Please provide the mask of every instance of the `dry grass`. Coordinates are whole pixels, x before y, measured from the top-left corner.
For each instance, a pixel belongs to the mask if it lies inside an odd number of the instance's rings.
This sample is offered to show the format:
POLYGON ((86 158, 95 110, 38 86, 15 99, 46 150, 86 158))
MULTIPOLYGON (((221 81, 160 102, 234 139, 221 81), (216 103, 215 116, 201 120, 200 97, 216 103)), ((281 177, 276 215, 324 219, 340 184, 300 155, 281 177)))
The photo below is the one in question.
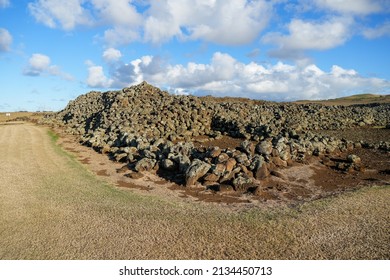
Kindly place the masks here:
POLYGON ((41 117, 47 113, 37 112, 27 112, 21 111, 23 112, 8 112, 9 116, 7 116, 7 112, 0 112, 0 124, 3 123, 10 122, 27 120, 28 119, 32 121, 35 121, 41 118, 43 118, 41 117))
POLYGON ((144 196, 110 186, 103 182, 54 144, 55 137, 49 137, 45 129, 27 124, 0 126, 0 259, 7 259, 385 259, 389 259, 390 186, 371 188, 305 204, 295 208, 267 208, 233 212, 212 204, 176 202, 154 196, 144 196))
POLYGON ((312 103, 326 105, 330 106, 337 105, 342 105, 346 106, 360 104, 382 103, 390 103, 390 95, 365 94, 359 94, 355 95, 344 97, 334 99, 322 100, 300 100, 293 103, 302 104, 307 104, 312 103))

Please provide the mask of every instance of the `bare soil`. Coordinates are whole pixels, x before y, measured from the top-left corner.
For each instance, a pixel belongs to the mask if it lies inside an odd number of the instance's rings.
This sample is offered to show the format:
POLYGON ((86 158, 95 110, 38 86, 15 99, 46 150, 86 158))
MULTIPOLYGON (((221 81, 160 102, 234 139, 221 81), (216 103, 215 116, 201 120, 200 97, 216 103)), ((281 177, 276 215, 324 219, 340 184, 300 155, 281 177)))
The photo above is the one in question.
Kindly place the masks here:
MULTIPOLYGON (((376 185, 390 185, 390 153, 374 149, 356 149, 352 151, 330 155, 330 159, 335 162, 344 161, 349 154, 355 154, 361 158, 365 168, 364 172, 343 172, 322 164, 322 157, 310 157, 303 163, 294 163, 286 168, 278 168, 271 172, 271 176, 261 182, 260 188, 245 194, 227 190, 222 192, 216 191, 202 187, 185 188, 178 180, 168 180, 154 173, 147 172, 141 173, 130 171, 126 164, 112 161, 105 155, 97 153, 90 148, 80 145, 75 136, 62 134, 59 143, 64 149, 76 155, 83 164, 87 164, 89 169, 99 176, 105 177, 109 182, 121 187, 144 191, 160 196, 180 198, 200 202, 211 202, 218 203, 232 207, 252 207, 267 204, 265 205, 285 204, 292 205, 342 193, 343 192, 376 185)), ((207 139, 199 136, 199 142, 195 141, 195 146, 213 147, 217 146, 223 149, 228 148, 237 148, 243 140, 226 136, 219 139, 207 139)), ((365 137, 377 143, 388 136, 390 129, 360 129, 357 138, 365 137)), ((340 132, 339 136, 345 137, 349 140, 355 140, 353 130, 340 132)), ((332 136, 332 130, 328 133, 332 136)))

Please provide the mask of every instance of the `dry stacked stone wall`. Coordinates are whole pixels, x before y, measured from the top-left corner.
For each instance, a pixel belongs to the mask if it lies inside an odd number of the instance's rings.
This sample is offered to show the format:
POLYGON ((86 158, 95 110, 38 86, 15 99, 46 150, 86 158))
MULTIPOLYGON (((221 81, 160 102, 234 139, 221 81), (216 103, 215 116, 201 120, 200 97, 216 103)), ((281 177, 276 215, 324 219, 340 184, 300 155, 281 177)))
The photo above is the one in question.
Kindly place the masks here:
MULTIPOLYGON (((355 148, 366 147, 390 151, 390 142, 380 142, 375 145, 320 135, 316 130, 338 130, 374 126, 388 127, 390 123, 390 104, 379 104, 344 106, 326 106, 315 104, 300 105, 291 103, 278 103, 236 99, 220 99, 216 98, 172 95, 144 82, 140 84, 117 91, 101 92, 90 92, 69 103, 65 109, 46 118, 46 122, 62 126, 70 133, 80 135, 82 143, 92 147, 97 151, 107 154, 115 160, 127 163, 130 168, 136 172, 151 171, 189 187, 199 185, 215 190, 234 190, 240 192, 245 192, 255 189, 258 184, 276 170, 290 165, 294 162, 304 162, 307 157, 328 155, 336 152, 351 151, 355 148), (238 147, 221 148, 217 146, 195 145, 196 141, 211 141, 230 137, 242 139, 238 147)), ((352 169, 358 171, 362 169, 360 159, 351 155, 345 164, 336 168, 347 171, 352 169)))

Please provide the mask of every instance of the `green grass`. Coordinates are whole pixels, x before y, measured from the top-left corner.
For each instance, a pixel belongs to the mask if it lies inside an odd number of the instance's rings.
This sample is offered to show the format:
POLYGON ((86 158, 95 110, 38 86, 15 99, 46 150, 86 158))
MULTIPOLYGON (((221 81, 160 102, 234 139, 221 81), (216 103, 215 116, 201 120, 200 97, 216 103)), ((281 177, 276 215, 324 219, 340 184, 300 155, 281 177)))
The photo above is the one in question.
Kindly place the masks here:
POLYGON ((52 142, 55 143, 58 141, 59 137, 59 135, 53 131, 52 130, 48 130, 47 133, 49 136, 52 142))

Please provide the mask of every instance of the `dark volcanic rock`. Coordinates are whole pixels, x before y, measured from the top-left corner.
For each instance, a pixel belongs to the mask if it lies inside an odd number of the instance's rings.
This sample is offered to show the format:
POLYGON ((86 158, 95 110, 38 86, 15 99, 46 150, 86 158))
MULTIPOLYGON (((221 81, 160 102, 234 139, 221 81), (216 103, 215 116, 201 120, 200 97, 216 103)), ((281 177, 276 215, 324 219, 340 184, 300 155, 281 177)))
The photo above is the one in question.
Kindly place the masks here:
POLYGON ((211 167, 211 165, 200 160, 196 159, 195 159, 186 171, 185 174, 186 186, 189 187, 195 185, 195 184, 198 180, 200 178, 206 174, 209 170, 211 167))
POLYGON ((100 92, 92 91, 70 102, 65 109, 48 117, 45 122, 62 126, 70 133, 80 135, 81 142, 102 153, 106 153, 115 160, 128 163, 137 171, 155 171, 159 168, 180 178, 184 178, 187 186, 195 185, 199 180, 207 185, 231 185, 236 190, 245 192, 254 181, 267 179, 276 167, 282 168, 291 165, 293 161, 305 162, 312 156, 318 157, 327 166, 345 171, 364 169, 360 158, 353 156, 351 151, 357 147, 379 149, 390 152, 390 142, 370 143, 349 141, 335 137, 323 136, 312 131, 323 130, 339 130, 370 126, 380 126, 389 128, 390 118, 390 104, 378 104, 343 106, 327 106, 315 104, 300 105, 291 103, 278 103, 255 101, 243 102, 237 99, 215 99, 210 97, 178 96, 170 94, 144 82, 140 84, 117 91, 100 92), (240 138, 241 143, 237 146, 227 148, 195 146, 194 142, 203 144, 204 139, 222 141, 227 136, 240 138), (335 163, 324 155, 346 152, 352 154, 343 162, 335 163))

